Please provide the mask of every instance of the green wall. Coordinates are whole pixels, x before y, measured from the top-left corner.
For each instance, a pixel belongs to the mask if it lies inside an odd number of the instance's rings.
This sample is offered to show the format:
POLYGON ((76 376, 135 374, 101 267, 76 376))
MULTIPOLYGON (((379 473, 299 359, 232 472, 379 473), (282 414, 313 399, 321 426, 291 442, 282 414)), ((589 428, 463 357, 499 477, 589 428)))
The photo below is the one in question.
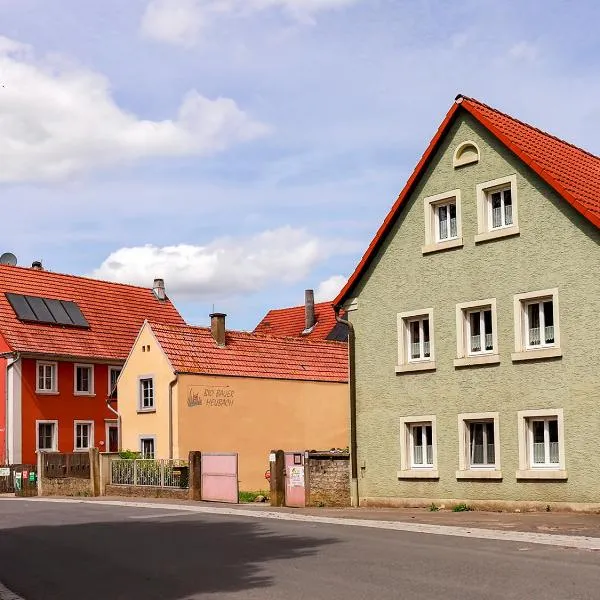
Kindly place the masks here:
POLYGON ((600 233, 465 112, 456 120, 377 255, 351 296, 358 299, 358 309, 349 313, 356 330, 358 460, 360 497, 373 498, 443 498, 553 502, 600 502, 600 233), (518 465, 517 411, 522 409, 563 408, 568 481, 516 481, 518 465), (511 362, 514 343, 513 294, 558 287, 562 359, 511 362), (458 457, 458 413, 499 411, 502 481, 457 481, 458 457), (500 364, 457 369, 452 365, 456 354, 456 303, 496 297, 500 364), (477 231, 476 184, 517 173, 519 236, 474 244, 477 231), (400 417, 436 414, 439 481, 399 480, 396 474, 400 468, 400 417), (434 307, 436 371, 397 374, 397 313, 434 307), (424 233, 423 197, 461 188, 463 248, 423 255, 424 233), (456 169, 451 165, 455 146, 466 140, 474 140, 481 150, 480 163, 456 169))

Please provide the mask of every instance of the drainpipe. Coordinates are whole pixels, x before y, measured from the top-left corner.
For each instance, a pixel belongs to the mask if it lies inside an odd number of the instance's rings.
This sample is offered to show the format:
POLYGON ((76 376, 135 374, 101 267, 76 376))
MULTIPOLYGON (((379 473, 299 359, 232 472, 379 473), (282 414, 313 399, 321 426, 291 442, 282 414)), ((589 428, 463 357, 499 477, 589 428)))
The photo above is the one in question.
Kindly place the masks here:
POLYGON ((8 465, 9 451, 9 409, 9 372, 20 359, 20 353, 16 352, 8 355, 3 355, 4 358, 13 358, 12 362, 7 362, 6 368, 5 391, 5 425, 4 423, 5 431, 5 461, 8 465))
POLYGON ((117 419, 118 429, 118 451, 122 451, 121 428, 121 416, 119 412, 111 406, 111 401, 114 399, 109 396, 106 402, 107 407, 112 413, 116 415, 117 419))
POLYGON ((359 507, 358 472, 357 434, 356 427, 357 416, 356 405, 355 357, 355 331, 352 323, 348 320, 341 318, 339 314, 341 306, 334 306, 336 322, 346 325, 348 329, 349 380, 350 418, 350 449, 351 471, 351 498, 353 506, 359 507))
POLYGON ((178 378, 177 372, 173 380, 169 382, 169 459, 173 459, 173 401, 173 392, 174 386, 177 384, 178 378))

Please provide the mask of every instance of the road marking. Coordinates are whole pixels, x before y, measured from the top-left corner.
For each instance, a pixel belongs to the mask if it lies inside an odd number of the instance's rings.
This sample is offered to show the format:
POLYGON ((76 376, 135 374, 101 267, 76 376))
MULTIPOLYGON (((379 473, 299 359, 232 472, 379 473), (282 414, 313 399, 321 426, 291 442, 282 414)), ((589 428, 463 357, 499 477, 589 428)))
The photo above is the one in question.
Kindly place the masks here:
POLYGON ((7 588, 0 582, 0 600, 24 600, 24 598, 13 592, 7 588))
POLYGON ((543 545, 592 550, 600 550, 600 537, 574 536, 542 533, 496 530, 456 526, 424 524, 419 523, 348 518, 326 517, 268 510, 255 510, 206 506, 175 505, 155 503, 102 500, 86 501, 85 499, 39 498, 6 498, 7 501, 65 503, 123 507, 128 508, 143 508, 192 513, 255 518, 260 519, 317 523, 335 525, 360 527, 437 535, 539 544, 543 545))

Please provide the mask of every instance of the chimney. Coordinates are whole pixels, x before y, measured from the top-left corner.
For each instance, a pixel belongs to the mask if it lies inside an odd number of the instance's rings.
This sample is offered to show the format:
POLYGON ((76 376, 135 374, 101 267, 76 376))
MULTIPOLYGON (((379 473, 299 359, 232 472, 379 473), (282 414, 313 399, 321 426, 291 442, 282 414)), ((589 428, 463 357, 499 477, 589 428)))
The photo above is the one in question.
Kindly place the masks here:
POLYGON ((43 266, 41 261, 36 261, 38 260, 34 261, 33 260, 31 267, 32 269, 37 270, 44 271, 43 266))
POLYGON ((161 278, 155 278, 154 281, 152 291, 156 298, 160 301, 166 300, 166 294, 164 280, 161 278))
POLYGON ((315 323, 314 297, 314 293, 312 289, 306 289, 305 292, 305 331, 309 331, 314 327, 315 323))
POLYGON ((218 347, 222 348, 226 346, 226 342, 225 335, 226 331, 225 324, 225 320, 227 315, 223 313, 213 313, 209 315, 211 319, 211 332, 214 339, 218 347))

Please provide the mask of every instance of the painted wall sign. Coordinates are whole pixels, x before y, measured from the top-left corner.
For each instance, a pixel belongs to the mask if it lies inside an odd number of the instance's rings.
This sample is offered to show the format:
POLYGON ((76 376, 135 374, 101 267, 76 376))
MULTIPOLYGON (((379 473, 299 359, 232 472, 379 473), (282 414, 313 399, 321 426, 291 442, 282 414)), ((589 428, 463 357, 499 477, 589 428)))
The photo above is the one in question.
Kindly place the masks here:
POLYGON ((228 408, 233 407, 235 398, 235 391, 228 385, 206 385, 202 386, 189 386, 187 394, 187 404, 189 408, 201 406, 220 408, 228 408))

